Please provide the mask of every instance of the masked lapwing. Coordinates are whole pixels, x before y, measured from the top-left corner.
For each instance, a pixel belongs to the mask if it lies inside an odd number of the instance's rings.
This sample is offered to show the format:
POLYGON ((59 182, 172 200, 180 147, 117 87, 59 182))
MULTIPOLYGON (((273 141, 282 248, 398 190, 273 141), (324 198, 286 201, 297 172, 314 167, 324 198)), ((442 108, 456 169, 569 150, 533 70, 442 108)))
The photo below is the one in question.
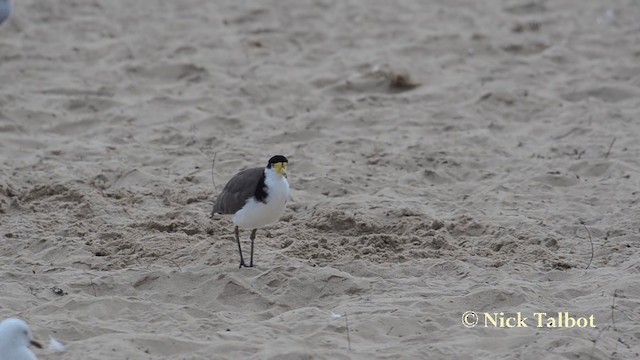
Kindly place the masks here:
POLYGON ((254 242, 257 229, 278 221, 283 214, 289 195, 289 185, 287 180, 286 171, 288 164, 287 158, 281 155, 277 155, 270 158, 266 167, 249 168, 238 173, 229 180, 216 200, 211 214, 213 218, 223 215, 233 215, 232 219, 235 226, 235 235, 240 256, 240 267, 253 267, 254 242), (239 229, 250 230, 251 249, 249 265, 245 265, 239 235, 239 229))

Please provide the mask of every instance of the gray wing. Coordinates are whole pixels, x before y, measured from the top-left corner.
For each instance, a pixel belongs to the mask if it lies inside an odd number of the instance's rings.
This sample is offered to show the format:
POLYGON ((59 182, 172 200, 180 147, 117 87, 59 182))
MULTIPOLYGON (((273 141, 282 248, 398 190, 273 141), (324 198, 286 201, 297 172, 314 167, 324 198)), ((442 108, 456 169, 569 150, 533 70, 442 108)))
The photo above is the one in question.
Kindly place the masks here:
POLYGON ((263 175, 264 167, 260 167, 258 168, 252 168, 244 170, 238 173, 229 180, 216 200, 212 212, 212 216, 216 213, 221 214, 233 214, 242 208, 248 199, 254 195, 258 183, 263 175))

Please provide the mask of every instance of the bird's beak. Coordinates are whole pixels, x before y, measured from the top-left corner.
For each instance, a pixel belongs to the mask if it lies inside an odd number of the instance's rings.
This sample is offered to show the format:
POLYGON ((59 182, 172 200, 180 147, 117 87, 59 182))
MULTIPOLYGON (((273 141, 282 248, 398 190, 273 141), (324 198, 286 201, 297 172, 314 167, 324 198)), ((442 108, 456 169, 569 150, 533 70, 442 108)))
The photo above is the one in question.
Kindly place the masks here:
POLYGON ((31 340, 30 343, 31 345, 36 347, 40 349, 42 349, 42 345, 38 342, 34 340, 31 340))
POLYGON ((274 165, 275 168, 277 173, 281 175, 286 177, 286 168, 288 164, 289 163, 281 162, 279 163, 274 164, 274 165))

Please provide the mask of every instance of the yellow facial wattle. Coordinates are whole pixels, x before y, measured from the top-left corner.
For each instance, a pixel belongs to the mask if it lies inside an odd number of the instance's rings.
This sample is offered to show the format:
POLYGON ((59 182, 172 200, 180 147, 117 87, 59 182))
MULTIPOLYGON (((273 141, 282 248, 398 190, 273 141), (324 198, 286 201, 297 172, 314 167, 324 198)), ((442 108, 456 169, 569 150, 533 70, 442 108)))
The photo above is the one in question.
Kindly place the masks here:
POLYGON ((284 162, 274 163, 274 167, 277 173, 281 175, 286 176, 286 168, 288 164, 289 163, 284 162))

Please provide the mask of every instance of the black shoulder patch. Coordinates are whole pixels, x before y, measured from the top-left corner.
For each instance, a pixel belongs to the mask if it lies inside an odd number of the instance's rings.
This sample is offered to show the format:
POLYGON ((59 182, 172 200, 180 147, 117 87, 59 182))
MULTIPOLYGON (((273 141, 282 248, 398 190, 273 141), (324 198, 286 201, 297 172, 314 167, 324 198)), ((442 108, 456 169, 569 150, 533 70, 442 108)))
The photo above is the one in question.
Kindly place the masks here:
POLYGON ((266 191, 265 177, 264 170, 259 180, 256 187, 254 195, 257 201, 258 201, 262 202, 266 204, 266 199, 268 195, 266 191))

